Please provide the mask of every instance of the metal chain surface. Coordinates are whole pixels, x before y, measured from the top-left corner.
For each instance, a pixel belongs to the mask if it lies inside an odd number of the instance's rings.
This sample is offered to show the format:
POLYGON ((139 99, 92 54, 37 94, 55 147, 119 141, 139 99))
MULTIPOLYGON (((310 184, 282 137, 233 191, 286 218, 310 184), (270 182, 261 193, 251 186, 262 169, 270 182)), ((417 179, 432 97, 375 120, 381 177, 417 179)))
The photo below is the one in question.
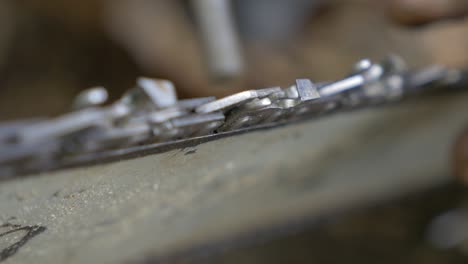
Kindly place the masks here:
POLYGON ((75 98, 71 112, 55 118, 14 121, 0 124, 0 176, 11 175, 43 168, 58 167, 65 160, 85 154, 102 152, 142 145, 173 141, 244 129, 269 124, 280 124, 319 116, 338 111, 345 111, 366 106, 378 105, 399 100, 408 95, 415 94, 438 87, 445 87, 459 83, 463 79, 461 71, 434 66, 419 71, 409 72, 398 57, 390 56, 380 63, 374 63, 366 59, 358 62, 350 75, 343 79, 333 82, 316 84, 308 79, 297 79, 294 85, 284 88, 276 87, 242 92, 220 99, 212 97, 178 100, 174 86, 170 81, 145 78, 139 78, 135 87, 124 94, 121 98, 112 104, 104 105, 107 99, 107 91, 101 87, 92 88, 81 93, 75 98))

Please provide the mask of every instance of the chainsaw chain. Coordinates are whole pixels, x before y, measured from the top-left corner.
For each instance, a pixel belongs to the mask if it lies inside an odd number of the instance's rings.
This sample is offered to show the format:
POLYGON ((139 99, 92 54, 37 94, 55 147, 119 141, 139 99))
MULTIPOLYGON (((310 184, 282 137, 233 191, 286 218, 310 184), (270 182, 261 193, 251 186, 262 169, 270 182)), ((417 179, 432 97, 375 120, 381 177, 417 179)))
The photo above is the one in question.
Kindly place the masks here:
POLYGON ((68 159, 82 155, 148 144, 164 143, 271 124, 280 124, 315 117, 334 112, 397 101, 409 94, 419 93, 437 85, 454 83, 458 80, 455 72, 442 67, 434 66, 410 74, 400 59, 394 56, 390 56, 380 63, 374 63, 366 59, 358 62, 349 76, 338 81, 316 84, 308 79, 298 79, 293 86, 285 88, 277 87, 245 91, 219 99, 212 97, 178 100, 174 86, 170 81, 145 78, 138 78, 136 86, 111 105, 103 105, 107 99, 107 91, 101 87, 91 88, 79 94, 75 99, 71 112, 52 119, 39 119, 18 121, 0 124, 0 175, 15 175, 23 172, 58 166, 68 159))

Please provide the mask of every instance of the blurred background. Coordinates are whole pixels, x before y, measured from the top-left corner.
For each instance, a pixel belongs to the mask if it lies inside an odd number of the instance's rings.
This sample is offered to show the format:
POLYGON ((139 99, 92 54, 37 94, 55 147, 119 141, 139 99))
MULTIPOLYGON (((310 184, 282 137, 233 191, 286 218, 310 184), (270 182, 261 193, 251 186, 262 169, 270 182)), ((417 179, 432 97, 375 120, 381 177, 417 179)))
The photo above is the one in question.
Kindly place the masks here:
MULTIPOLYGON (((208 0, 85 0, 78 1, 45 0, 1 0, 0 5, 0 120, 55 115, 68 111, 74 96, 84 89, 98 85, 106 86, 113 100, 133 85, 136 78, 142 76, 169 79, 175 83, 179 97, 222 96, 242 90, 289 84, 296 78, 301 77, 322 81, 337 79, 348 73, 354 62, 363 57, 378 59, 390 53, 400 54, 413 68, 436 63, 459 68, 468 65, 468 19, 464 18, 468 8, 468 1, 464 0, 268 0, 236 0, 230 1, 208 0)), ((457 232, 438 228, 438 219, 449 211, 449 225, 463 224, 464 213, 452 210, 464 204, 464 188, 454 183, 431 191, 327 221, 318 227, 259 245, 217 254, 207 259, 186 260, 191 261, 222 263, 281 263, 288 261, 299 263, 342 263, 354 260, 366 263, 466 263, 468 248, 456 235, 440 236, 437 232, 452 234, 457 232)))
POLYGON ((41 115, 53 115, 67 111, 73 97, 81 90, 97 85, 105 86, 114 98, 133 85, 137 75, 170 79, 176 84, 180 97, 209 96, 222 96, 239 90, 290 84, 291 80, 300 76, 319 81, 335 79, 349 73, 351 65, 360 58, 379 59, 390 52, 400 54, 413 66, 441 63, 450 66, 464 66, 468 60, 468 20, 458 18, 466 8, 465 0, 366 0, 328 1, 324 0, 258 1, 237 0, 232 2, 207 0, 197 1, 127 0, 84 0, 74 3, 56 0, 26 1, 2 0, 0 6, 0 120, 41 115), (450 19, 433 21, 441 17, 450 19))

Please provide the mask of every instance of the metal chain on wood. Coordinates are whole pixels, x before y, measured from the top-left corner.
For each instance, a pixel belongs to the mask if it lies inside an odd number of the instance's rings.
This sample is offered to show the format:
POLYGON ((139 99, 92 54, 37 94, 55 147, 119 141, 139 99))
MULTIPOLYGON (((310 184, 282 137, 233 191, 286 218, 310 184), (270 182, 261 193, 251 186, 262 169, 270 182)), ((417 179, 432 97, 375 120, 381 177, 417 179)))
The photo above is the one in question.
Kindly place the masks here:
POLYGON ((271 124, 281 124, 315 117, 335 112, 398 101, 407 95, 416 94, 437 87, 452 86, 462 81, 462 72, 458 70, 451 70, 438 66, 434 66, 415 72, 408 71, 401 60, 394 56, 390 56, 380 63, 373 63, 368 60, 360 60, 354 68, 351 75, 338 81, 325 83, 315 83, 308 79, 297 79, 294 85, 284 88, 277 87, 245 91, 220 99, 212 97, 178 100, 174 86, 170 81, 145 78, 139 78, 135 87, 130 90, 114 103, 105 105, 108 96, 105 88, 97 87, 81 92, 75 99, 71 112, 55 118, 14 121, 0 124, 0 175, 12 175, 31 170, 58 166, 65 160, 89 153, 103 152, 135 146, 165 142, 169 142, 244 129, 271 124))

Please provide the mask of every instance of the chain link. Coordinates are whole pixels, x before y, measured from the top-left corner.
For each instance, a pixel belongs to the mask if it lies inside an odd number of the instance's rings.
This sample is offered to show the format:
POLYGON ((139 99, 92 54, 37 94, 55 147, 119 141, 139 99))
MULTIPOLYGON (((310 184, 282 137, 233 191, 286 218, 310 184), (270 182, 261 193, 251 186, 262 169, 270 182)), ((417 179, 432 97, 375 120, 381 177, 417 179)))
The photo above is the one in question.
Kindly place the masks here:
POLYGON ((335 82, 316 84, 308 79, 299 79, 290 87, 284 88, 276 87, 242 92, 217 100, 213 97, 178 100, 173 85, 170 81, 139 78, 135 87, 123 95, 121 99, 107 106, 102 106, 107 98, 107 91, 101 87, 92 88, 79 94, 73 104, 73 112, 51 119, 29 120, 0 124, 0 174, 14 174, 40 168, 55 167, 65 159, 89 153, 103 152, 133 146, 174 141, 272 124, 284 123, 318 116, 332 112, 370 105, 375 105, 398 100, 408 93, 445 81, 447 76, 453 78, 445 68, 429 69, 410 76, 399 58, 390 57, 379 64, 371 63, 368 59, 358 62, 352 74, 345 78, 335 82))

